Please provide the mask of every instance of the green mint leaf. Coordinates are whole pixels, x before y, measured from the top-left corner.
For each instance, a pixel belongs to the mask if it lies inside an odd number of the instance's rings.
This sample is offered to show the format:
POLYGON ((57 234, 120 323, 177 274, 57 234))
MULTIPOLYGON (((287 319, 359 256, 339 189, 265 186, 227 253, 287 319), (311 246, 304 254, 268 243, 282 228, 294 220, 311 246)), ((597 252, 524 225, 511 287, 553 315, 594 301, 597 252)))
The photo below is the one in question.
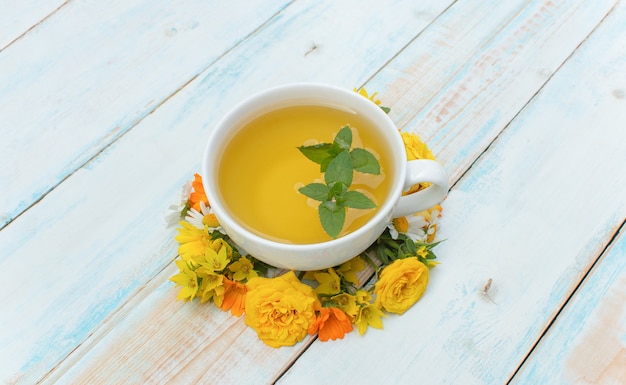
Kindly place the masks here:
POLYGON ((347 192, 348 188, 346 185, 341 182, 334 182, 328 186, 329 188, 329 198, 334 198, 334 200, 341 205, 344 199, 343 197, 346 192, 347 192))
POLYGON ((345 208, 332 201, 326 201, 319 205, 318 210, 322 226, 327 234, 332 238, 336 238, 340 233, 345 221, 345 208))
POLYGON ((341 149, 349 151, 352 143, 352 132, 349 126, 345 126, 340 129, 334 140, 334 145, 341 149))
POLYGON ((329 199, 329 188, 327 185, 320 183, 312 183, 300 188, 298 191, 308 197, 318 201, 325 201, 329 199))
POLYGON ((332 155, 331 151, 335 145, 328 143, 321 143, 316 145, 306 146, 302 146, 298 147, 301 153, 305 155, 309 159, 318 164, 322 164, 328 157, 332 155))
POLYGON ((364 149, 360 148, 354 148, 350 154, 352 159, 353 165, 355 170, 359 172, 377 175, 381 174, 380 173, 380 165, 378 161, 372 153, 364 149))
POLYGON ((370 198, 358 191, 347 191, 343 196, 344 200, 343 201, 343 206, 348 207, 359 209, 368 209, 375 208, 376 205, 370 198))
POLYGON ((353 166, 351 157, 349 151, 342 151, 331 161, 324 175, 325 181, 328 186, 335 182, 341 182, 347 186, 351 185, 353 177, 353 166))
POLYGON ((336 155, 331 155, 323 160, 320 167, 320 172, 326 172, 330 163, 335 159, 336 155))
POLYGON ((387 114, 391 113, 390 112, 390 108, 389 107, 381 106, 379 107, 387 114))

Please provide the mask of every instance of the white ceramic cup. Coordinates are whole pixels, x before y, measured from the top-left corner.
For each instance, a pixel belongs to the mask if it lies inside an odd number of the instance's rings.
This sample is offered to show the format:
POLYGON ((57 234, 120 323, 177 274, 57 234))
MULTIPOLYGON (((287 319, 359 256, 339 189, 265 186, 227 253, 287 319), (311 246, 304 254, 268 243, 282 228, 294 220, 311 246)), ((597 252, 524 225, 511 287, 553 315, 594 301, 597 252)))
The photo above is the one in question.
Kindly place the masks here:
POLYGON ((448 178, 441 164, 430 160, 419 160, 407 161, 404 145, 398 130, 386 113, 376 104, 355 92, 328 85, 311 83, 297 83, 280 86, 261 92, 248 98, 236 106, 219 121, 211 133, 203 155, 201 173, 206 195, 220 224, 236 244, 256 258, 273 266, 294 270, 317 270, 336 266, 360 254, 378 238, 392 219, 427 209, 441 202, 449 190, 448 178), (320 243, 306 244, 289 244, 266 239, 248 230, 234 219, 227 210, 217 180, 218 167, 224 146, 243 125, 257 117, 273 110, 296 105, 312 105, 333 106, 355 111, 373 123, 374 127, 383 132, 393 158, 390 162, 393 168, 391 190, 386 201, 382 203, 373 217, 359 229, 341 237, 320 243), (431 186, 419 192, 402 196, 402 192, 421 182, 430 182, 431 186))

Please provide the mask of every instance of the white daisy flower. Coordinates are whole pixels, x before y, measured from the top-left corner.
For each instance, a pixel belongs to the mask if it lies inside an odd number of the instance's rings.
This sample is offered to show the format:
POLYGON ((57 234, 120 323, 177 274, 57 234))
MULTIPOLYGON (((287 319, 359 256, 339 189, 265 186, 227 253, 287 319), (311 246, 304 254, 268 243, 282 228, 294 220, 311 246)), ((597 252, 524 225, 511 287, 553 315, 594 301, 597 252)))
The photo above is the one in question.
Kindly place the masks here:
POLYGON ((224 230, 220 225, 211 207, 206 205, 203 201, 199 201, 201 209, 200 212, 192 208, 189 209, 185 218, 185 220, 197 228, 201 230, 206 229, 210 233, 216 230, 223 234, 226 234, 224 230))
POLYGON ((399 234, 402 233, 414 241, 424 241, 426 237, 426 233, 424 229, 428 224, 424 218, 424 217, 416 215, 409 216, 395 218, 388 226, 391 235, 393 239, 397 239, 399 234))
POLYGON ((426 230, 426 238, 427 242, 433 242, 435 237, 440 217, 440 212, 436 209, 435 209, 431 211, 430 221, 428 222, 428 226, 426 230))
POLYGON ((177 197, 178 203, 173 204, 169 206, 166 210, 165 217, 165 221, 168 226, 172 226, 177 224, 181 219, 182 215, 182 211, 186 205, 191 192, 192 187, 191 182, 187 182, 182 188, 177 197))

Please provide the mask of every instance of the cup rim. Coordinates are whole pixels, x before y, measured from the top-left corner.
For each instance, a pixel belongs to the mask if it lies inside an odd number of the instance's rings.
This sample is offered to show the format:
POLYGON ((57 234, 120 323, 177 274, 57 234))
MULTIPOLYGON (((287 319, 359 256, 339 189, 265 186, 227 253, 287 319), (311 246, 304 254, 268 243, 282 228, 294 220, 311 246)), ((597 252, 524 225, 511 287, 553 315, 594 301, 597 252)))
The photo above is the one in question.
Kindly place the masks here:
MULTIPOLYGON (((354 241, 369 234, 379 226, 381 222, 387 224, 401 195, 406 175, 406 162, 404 144, 394 123, 381 108, 372 101, 356 92, 328 84, 307 82, 283 84, 263 90, 245 98, 229 110, 212 129, 203 153, 201 169, 203 185, 210 205, 223 228, 228 233, 230 229, 239 234, 243 234, 252 243, 267 245, 283 253, 292 253, 296 259, 299 252, 313 253, 354 241), (389 141, 393 158, 394 178, 388 197, 374 215, 365 224, 354 231, 334 239, 316 243, 285 243, 262 237, 241 225, 224 209, 225 205, 220 196, 216 182, 210 180, 209 176, 218 174, 211 171, 211 165, 221 157, 220 146, 231 138, 237 131, 226 134, 225 130, 230 131, 233 127, 232 122, 238 122, 239 130, 245 120, 242 116, 250 120, 259 115, 285 106, 284 102, 289 101, 295 105, 319 105, 331 98, 335 105, 355 108, 378 127, 382 125, 389 135, 385 134, 389 141), (397 151, 403 155, 396 156, 397 151)), ((359 250, 354 256, 363 251, 359 250)), ((380 235, 376 234, 373 239, 380 235)))

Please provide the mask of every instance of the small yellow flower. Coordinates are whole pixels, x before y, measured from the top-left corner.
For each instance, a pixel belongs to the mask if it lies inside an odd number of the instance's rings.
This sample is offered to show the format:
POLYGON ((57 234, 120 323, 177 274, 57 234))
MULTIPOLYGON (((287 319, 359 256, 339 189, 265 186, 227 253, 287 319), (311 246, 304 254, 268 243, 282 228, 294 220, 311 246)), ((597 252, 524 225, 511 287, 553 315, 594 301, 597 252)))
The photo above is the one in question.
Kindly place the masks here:
POLYGON ((432 260, 429 259, 425 262, 429 270, 430 269, 435 268, 436 266, 440 264, 441 263, 436 261, 432 260))
POLYGON ((198 291, 198 278, 195 272, 188 265, 185 261, 177 259, 175 262, 178 267, 180 272, 169 279, 171 281, 182 287, 179 292, 177 296, 178 300, 190 301, 195 297, 198 291))
POLYGON ((249 280, 253 278, 258 276, 258 273, 252 268, 254 267, 251 261, 244 257, 241 257, 239 260, 229 265, 229 270, 234 273, 233 275, 233 279, 240 282, 245 280, 249 280))
POLYGON ((200 288, 201 296, 201 303, 203 303, 212 300, 220 308, 224 299, 224 295, 226 289, 224 285, 224 276, 216 273, 205 271, 204 273, 198 274, 202 279, 202 284, 200 288))
POLYGON ((337 274, 341 277, 347 282, 357 286, 360 284, 358 278, 356 274, 361 271, 365 268, 365 264, 363 260, 359 257, 355 257, 339 266, 336 270, 337 274))
POLYGON ((200 266, 197 271, 198 274, 204 273, 208 273, 217 272, 224 270, 230 261, 227 254, 227 247, 223 247, 217 252, 211 248, 206 248, 204 256, 204 260, 200 262, 200 266))
POLYGON ((383 329, 382 321, 381 317, 385 317, 385 314, 377 307, 373 304, 369 304, 361 308, 358 316, 356 322, 355 322, 358 328, 360 334, 363 335, 369 326, 379 329, 383 329))
POLYGON ((370 303, 372 300, 372 296, 368 291, 361 289, 360 289, 356 291, 355 296, 357 303, 361 304, 361 305, 370 303))
POLYGON ((358 314, 359 308, 357 305, 357 298, 354 296, 346 293, 342 293, 331 297, 331 300, 335 305, 349 316, 349 318, 353 320, 358 314))
POLYGON ((379 307, 389 312, 393 313, 402 314, 421 298, 425 291, 428 283, 429 271, 427 267, 415 257, 396 260, 391 264, 384 268, 374 288, 374 292, 376 296, 375 304, 379 307))
POLYGON ((185 260, 189 261, 194 259, 194 257, 201 256, 204 254, 206 249, 209 245, 212 237, 206 232, 197 228, 188 222, 180 221, 179 223, 182 227, 178 229, 179 235, 175 237, 176 241, 179 243, 178 254, 185 260))
POLYGON ((319 294, 324 294, 329 295, 338 294, 340 291, 340 278, 337 274, 333 268, 329 268, 327 273, 319 272, 314 274, 315 279, 319 282, 319 286, 314 290, 319 294))
POLYGON ((424 259, 427 255, 428 257, 428 251, 426 247, 425 246, 421 246, 417 251, 417 255, 423 257, 424 259))
POLYGON ((209 243, 209 247, 215 251, 218 252, 222 249, 226 249, 227 256, 229 259, 232 258, 233 251, 231 246, 223 239, 220 238, 213 240, 209 243))

